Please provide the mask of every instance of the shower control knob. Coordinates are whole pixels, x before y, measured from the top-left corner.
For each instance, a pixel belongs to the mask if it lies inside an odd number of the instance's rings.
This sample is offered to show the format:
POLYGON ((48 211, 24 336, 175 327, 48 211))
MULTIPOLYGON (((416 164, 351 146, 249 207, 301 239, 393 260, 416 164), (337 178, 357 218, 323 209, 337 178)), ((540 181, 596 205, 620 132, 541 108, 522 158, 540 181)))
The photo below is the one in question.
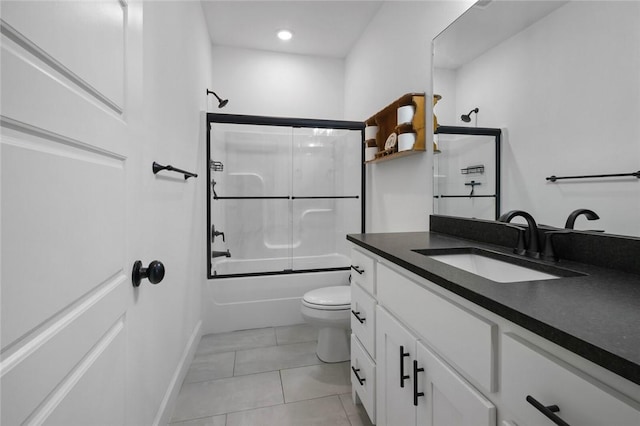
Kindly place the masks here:
POLYGON ((134 264, 132 274, 132 282, 134 287, 139 287, 142 279, 148 278, 152 284, 156 284, 160 283, 163 279, 165 274, 165 269, 163 263, 159 261, 155 260, 151 262, 147 268, 143 268, 141 260, 137 260, 134 264))

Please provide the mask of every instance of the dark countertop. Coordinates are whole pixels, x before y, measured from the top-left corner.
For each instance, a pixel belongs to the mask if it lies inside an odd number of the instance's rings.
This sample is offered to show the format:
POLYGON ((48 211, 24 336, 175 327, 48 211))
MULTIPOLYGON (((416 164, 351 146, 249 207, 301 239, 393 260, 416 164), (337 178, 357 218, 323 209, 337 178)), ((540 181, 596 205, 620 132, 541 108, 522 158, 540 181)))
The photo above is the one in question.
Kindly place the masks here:
POLYGON ((463 247, 475 247, 518 257, 507 247, 458 238, 435 232, 414 232, 408 233, 355 234, 346 236, 348 240, 438 285, 611 371, 635 383, 640 385, 640 275, 564 260, 557 264, 529 259, 541 265, 553 265, 586 274, 581 276, 565 277, 551 280, 508 283, 498 283, 453 267, 413 251, 417 249, 445 249, 463 247))

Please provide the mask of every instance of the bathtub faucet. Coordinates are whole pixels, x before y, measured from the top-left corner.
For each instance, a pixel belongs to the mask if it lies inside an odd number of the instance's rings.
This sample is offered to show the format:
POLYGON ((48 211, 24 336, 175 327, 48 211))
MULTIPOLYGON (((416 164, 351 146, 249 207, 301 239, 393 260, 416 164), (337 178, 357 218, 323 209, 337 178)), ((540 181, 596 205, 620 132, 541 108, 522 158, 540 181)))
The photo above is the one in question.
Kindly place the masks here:
POLYGON ((225 251, 212 251, 212 258, 221 257, 231 257, 229 250, 228 249, 225 251))

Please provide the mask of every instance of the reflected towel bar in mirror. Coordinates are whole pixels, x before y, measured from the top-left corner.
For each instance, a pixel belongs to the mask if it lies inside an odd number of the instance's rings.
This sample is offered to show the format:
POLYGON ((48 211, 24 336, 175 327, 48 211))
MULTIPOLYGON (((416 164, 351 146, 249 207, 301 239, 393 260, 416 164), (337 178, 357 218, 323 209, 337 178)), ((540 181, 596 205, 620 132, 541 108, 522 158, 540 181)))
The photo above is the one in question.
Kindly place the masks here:
POLYGON ((558 177, 554 175, 545 178, 547 181, 556 182, 557 180, 570 179, 598 178, 621 177, 629 177, 633 176, 640 179, 640 171, 630 173, 612 174, 590 175, 570 176, 558 177))

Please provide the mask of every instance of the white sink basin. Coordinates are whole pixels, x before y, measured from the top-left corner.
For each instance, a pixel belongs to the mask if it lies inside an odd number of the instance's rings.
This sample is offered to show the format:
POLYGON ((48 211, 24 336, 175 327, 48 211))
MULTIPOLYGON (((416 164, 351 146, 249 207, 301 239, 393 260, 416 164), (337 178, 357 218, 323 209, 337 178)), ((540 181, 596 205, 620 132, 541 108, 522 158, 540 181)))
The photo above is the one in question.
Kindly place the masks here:
POLYGON ((497 259, 473 253, 457 253, 453 254, 429 255, 430 258, 496 282, 515 282, 545 280, 556 279, 562 277, 497 259))

